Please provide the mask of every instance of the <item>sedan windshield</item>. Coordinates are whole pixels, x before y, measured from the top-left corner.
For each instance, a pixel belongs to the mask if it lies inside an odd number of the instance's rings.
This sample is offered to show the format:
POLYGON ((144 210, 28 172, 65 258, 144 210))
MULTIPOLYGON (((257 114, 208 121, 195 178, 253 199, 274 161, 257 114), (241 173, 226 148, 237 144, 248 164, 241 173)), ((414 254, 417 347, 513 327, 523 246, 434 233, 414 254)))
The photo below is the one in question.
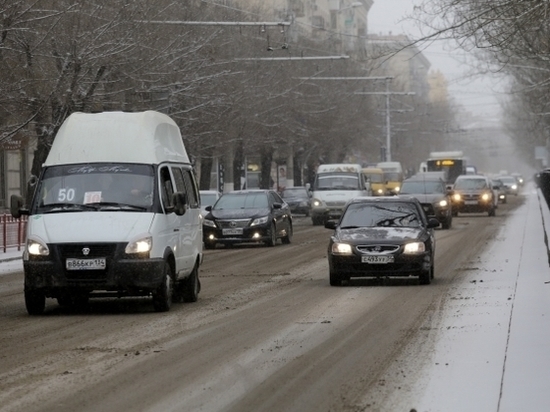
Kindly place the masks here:
POLYGON ((365 203, 361 203, 351 204, 347 209, 340 223, 340 228, 379 227, 393 226, 396 227, 419 227, 421 222, 416 207, 410 203, 392 203, 388 202, 383 204, 365 203))
POLYGON ((217 198, 217 195, 215 194, 206 193, 202 193, 200 194, 201 200, 201 204, 204 206, 212 205, 216 202, 217 198))
POLYGON ((286 188, 282 193, 282 197, 285 198, 307 198, 308 196, 307 190, 304 188, 286 188))
POLYGON ((487 187, 487 182, 483 179, 460 179, 456 181, 454 188, 457 189, 469 190, 486 189, 487 187))
POLYGON ((229 193, 221 196, 217 203, 215 204, 214 209, 218 210, 227 209, 251 209, 268 208, 268 201, 266 193, 256 193, 234 194, 229 193))

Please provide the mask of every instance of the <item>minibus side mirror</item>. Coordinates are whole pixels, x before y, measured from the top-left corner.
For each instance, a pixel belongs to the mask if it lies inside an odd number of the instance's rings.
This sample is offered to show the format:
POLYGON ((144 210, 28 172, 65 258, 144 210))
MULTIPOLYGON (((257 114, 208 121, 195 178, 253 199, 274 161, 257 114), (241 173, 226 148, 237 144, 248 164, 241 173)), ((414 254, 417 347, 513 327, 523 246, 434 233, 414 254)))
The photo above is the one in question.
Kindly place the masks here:
POLYGON ((181 192, 175 192, 172 196, 173 212, 177 214, 176 215, 180 216, 184 215, 187 209, 187 198, 185 194, 181 192))
POLYGON ((22 196, 13 194, 10 199, 10 211, 11 215, 15 218, 19 218, 23 215, 29 215, 29 210, 25 208, 23 208, 23 203, 24 201, 22 196))

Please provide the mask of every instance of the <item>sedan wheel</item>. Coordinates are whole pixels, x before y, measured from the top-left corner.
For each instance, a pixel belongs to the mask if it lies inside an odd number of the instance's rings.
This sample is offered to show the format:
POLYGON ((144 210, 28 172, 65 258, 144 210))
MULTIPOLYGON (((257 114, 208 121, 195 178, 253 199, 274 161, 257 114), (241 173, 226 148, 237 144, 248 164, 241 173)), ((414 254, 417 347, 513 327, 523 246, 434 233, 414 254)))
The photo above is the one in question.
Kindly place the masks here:
POLYGON ((431 279, 435 278, 434 277, 434 269, 433 264, 428 271, 423 271, 419 276, 419 284, 423 285, 427 285, 431 283, 431 279))
POLYGON ((282 239, 282 243, 285 244, 290 244, 292 239, 293 233, 293 228, 291 223, 290 222, 286 233, 286 234, 282 239))
POLYGON ((273 247, 274 246, 275 246, 277 238, 276 237, 276 229, 274 224, 272 222, 270 228, 268 231, 269 240, 266 242, 267 246, 273 247))

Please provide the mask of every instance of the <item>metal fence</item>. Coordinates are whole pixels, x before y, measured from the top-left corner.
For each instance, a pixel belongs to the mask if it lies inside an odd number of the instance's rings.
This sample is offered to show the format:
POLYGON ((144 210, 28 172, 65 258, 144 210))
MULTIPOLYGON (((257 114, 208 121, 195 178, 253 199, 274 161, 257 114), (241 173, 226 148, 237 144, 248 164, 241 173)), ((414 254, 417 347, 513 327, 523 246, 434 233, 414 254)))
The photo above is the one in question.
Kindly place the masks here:
POLYGON ((0 214, 0 252, 6 253, 7 249, 16 247, 19 250, 23 249, 26 238, 26 229, 28 218, 28 216, 23 216, 17 219, 8 214, 0 214))

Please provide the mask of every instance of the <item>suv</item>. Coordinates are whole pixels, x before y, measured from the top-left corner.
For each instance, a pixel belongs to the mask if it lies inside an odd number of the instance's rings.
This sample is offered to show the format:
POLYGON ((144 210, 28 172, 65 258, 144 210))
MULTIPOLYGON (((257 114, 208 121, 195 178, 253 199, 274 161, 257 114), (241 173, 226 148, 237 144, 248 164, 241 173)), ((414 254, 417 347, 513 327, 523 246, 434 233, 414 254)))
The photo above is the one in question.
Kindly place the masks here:
POLYGON ((453 214, 464 213, 476 213, 487 212, 489 216, 495 216, 498 200, 494 193, 492 182, 488 177, 481 175, 461 175, 457 177, 453 189, 452 202, 453 214))
POLYGON ((439 172, 428 172, 424 173, 419 173, 407 179, 403 182, 400 195, 410 195, 418 199, 422 206, 427 216, 435 218, 439 221, 443 229, 450 229, 452 225, 452 209, 450 192, 447 188, 445 182, 442 178, 439 172))

